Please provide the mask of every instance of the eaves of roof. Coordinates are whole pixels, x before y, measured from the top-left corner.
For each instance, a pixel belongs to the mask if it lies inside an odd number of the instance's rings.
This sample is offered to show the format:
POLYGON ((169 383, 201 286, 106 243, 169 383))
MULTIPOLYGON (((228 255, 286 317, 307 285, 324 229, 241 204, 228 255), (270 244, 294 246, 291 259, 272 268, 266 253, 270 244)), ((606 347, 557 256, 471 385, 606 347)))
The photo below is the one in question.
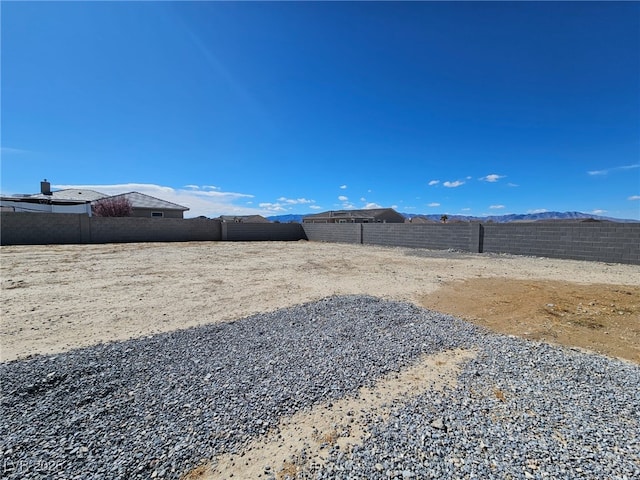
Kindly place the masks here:
POLYGON ((174 210, 186 211, 190 208, 170 202, 148 195, 137 192, 129 192, 127 193, 106 197, 110 199, 125 198, 130 202, 132 208, 146 208, 151 209, 174 210))

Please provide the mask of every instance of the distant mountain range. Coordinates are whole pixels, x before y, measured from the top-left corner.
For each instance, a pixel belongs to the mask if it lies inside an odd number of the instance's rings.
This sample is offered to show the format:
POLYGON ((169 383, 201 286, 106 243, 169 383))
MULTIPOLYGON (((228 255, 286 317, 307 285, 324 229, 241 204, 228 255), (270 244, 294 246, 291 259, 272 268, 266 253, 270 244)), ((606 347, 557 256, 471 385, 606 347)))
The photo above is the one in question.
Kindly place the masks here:
MULTIPOLYGON (((453 215, 447 215, 449 223, 454 222, 488 222, 499 223, 522 222, 551 221, 582 221, 590 219, 594 220, 624 223, 638 222, 638 220, 626 219, 620 219, 579 212, 540 212, 542 213, 524 214, 514 214, 480 217, 475 216, 453 215)), ((293 222, 301 223, 303 217, 308 215, 289 214, 265 217, 272 222, 289 223, 293 222)), ((400 213, 406 218, 421 218, 429 221, 440 222, 442 214, 418 214, 400 213)))
POLYGON ((309 214, 302 215, 294 214, 289 214, 287 215, 279 215, 266 217, 269 221, 273 222, 286 223, 302 223, 302 218, 309 214))

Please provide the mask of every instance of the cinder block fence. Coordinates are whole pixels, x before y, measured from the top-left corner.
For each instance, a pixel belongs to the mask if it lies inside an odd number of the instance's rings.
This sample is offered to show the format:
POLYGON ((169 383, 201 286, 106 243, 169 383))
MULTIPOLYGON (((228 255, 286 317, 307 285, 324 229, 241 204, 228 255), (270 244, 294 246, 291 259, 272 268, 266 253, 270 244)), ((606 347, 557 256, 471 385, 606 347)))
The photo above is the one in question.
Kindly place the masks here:
POLYGON ((478 253, 489 252, 631 264, 640 264, 640 223, 565 223, 559 222, 537 223, 483 224, 478 223, 458 224, 330 224, 224 223, 214 219, 106 218, 72 214, 46 214, 8 212, 0 214, 0 245, 114 243, 133 242, 212 241, 294 241, 301 240, 436 249, 453 249, 478 253))
POLYGON ((0 244, 5 245, 30 244, 67 244, 184 241, 211 240, 221 240, 221 222, 215 220, 201 219, 142 218, 130 217, 93 217, 77 214, 53 214, 43 213, 7 212, 0 214, 0 244))
POLYGON ((484 231, 483 252, 507 253, 526 255, 620 263, 640 264, 640 223, 601 223, 597 222, 569 223, 552 222, 554 223, 527 223, 487 224, 483 225, 484 231))

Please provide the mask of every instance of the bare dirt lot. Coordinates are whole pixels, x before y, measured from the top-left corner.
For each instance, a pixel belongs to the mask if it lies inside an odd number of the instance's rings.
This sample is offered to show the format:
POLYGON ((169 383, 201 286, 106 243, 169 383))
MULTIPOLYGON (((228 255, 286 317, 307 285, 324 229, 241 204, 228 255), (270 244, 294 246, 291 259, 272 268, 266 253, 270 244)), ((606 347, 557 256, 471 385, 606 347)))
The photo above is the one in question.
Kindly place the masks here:
MULTIPOLYGON (((409 302, 463 318, 501 333, 586 349, 640 363, 640 266, 552 259, 309 242, 216 242, 2 247, 0 251, 2 294, 0 333, 1 361, 9 361, 37 354, 53 354, 104 342, 123 340, 206 324, 231 321, 256 313, 271 311, 333 295, 362 294, 409 302)), ((339 445, 346 448, 363 440, 371 415, 386 418, 388 405, 398 405, 413 395, 455 384, 460 364, 475 354, 471 351, 449 351, 424 358, 396 376, 379 379, 375 386, 333 403, 319 405, 283 419, 274 431, 256 438, 237 453, 206 460, 181 477, 187 479, 256 478, 265 462, 275 460, 281 450, 322 464, 327 454, 321 445, 339 445), (338 435, 338 428, 350 412, 360 412, 349 425, 351 435, 338 435), (252 463, 236 461, 238 454, 252 456, 252 463)), ((277 470, 276 478, 302 478, 305 466, 284 462, 277 470)))
POLYGON ((1 361, 6 361, 40 353, 56 353, 101 342, 128 339, 202 324, 229 321, 254 313, 269 311, 337 294, 366 294, 409 302, 459 316, 499 332, 578 347, 640 363, 640 266, 499 255, 488 255, 298 241, 294 242, 215 243, 203 242, 179 243, 1 247, 0 252, 2 279, 2 303, 0 331, 1 361))
POLYGON ((501 333, 516 335, 526 338, 582 348, 611 356, 627 359, 640 364, 640 288, 636 286, 597 284, 589 285, 547 280, 529 281, 525 280, 486 278, 477 278, 451 283, 431 295, 425 295, 420 302, 424 307, 452 314, 501 333))

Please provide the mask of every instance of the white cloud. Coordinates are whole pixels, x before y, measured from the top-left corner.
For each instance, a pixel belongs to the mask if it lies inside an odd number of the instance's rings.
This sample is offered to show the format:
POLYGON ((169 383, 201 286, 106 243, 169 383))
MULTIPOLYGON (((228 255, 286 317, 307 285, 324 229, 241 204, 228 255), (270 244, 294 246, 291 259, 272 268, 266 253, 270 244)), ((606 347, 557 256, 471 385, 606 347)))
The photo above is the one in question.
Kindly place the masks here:
MULTIPOLYGON (((291 211, 293 205, 306 205, 314 203, 316 201, 303 198, 291 199, 284 197, 279 197, 276 202, 265 202, 259 203, 259 207, 265 209, 267 214, 280 213, 287 211, 291 211)), ((314 206, 310 206, 310 208, 314 208, 314 206)), ((316 209, 320 207, 315 207, 316 209)))
POLYGON ((471 208, 463 208, 460 210, 465 211, 471 211, 471 208))
POLYGON ((206 185, 200 186, 193 184, 189 184, 182 187, 192 190, 220 190, 220 187, 210 185, 206 185))
POLYGON ((466 179, 466 180, 470 180, 473 178, 471 176, 467 176, 466 179))
POLYGON ((439 207, 440 205, 440 203, 434 202, 428 204, 429 207, 439 207))
POLYGON ((449 188, 455 188, 460 186, 464 184, 466 182, 462 181, 457 181, 459 180, 451 182, 452 181, 446 181, 442 184, 446 187, 449 188))
POLYGON ((599 209, 595 209, 590 213, 592 213, 596 215, 601 215, 607 212, 607 210, 599 209))
POLYGON ((634 201, 635 200, 640 200, 640 195, 633 195, 629 197, 628 196, 628 200, 634 201))
POLYGON ((316 201, 303 198, 294 199, 290 199, 285 197, 281 197, 277 199, 279 202, 283 202, 292 205, 316 203, 314 202, 316 201))
POLYGON ((503 209, 506 207, 503 205, 492 205, 488 207, 491 209, 503 209))
POLYGON ((60 189, 74 188, 95 190, 108 195, 115 195, 135 191, 167 201, 188 207, 189 211, 185 212, 185 217, 207 216, 211 218, 223 215, 251 215, 255 214, 268 215, 274 211, 266 207, 256 208, 247 206, 247 200, 253 198, 254 195, 236 192, 227 192, 219 190, 214 191, 212 186, 199 186, 191 184, 178 189, 171 187, 153 184, 133 183, 102 185, 97 184, 85 185, 53 185, 53 188, 60 189))
POLYGON ((541 208, 539 209, 528 210, 527 213, 529 214, 533 214, 544 213, 548 211, 548 210, 544 208, 541 208))
POLYGON ((343 189, 347 189, 347 185, 345 183, 344 185, 342 185, 338 188, 345 190, 343 189))
POLYGON ((282 204, 278 203, 262 202, 263 203, 259 203, 259 207, 263 208, 272 213, 279 212, 284 212, 287 210, 282 204))
POLYGON ((607 169, 588 171, 587 173, 592 176, 603 176, 609 174, 610 172, 622 170, 628 170, 633 169, 640 168, 640 164, 631 164, 631 165, 612 167, 607 169))
POLYGON ((374 209, 383 208, 382 206, 376 203, 367 203, 364 207, 364 209, 374 209))
POLYGON ((508 183, 507 185, 510 187, 519 187, 519 185, 514 183, 508 183))
POLYGON ((429 186, 433 186, 438 184, 441 182, 438 180, 431 180, 428 184, 429 186))
POLYGON ((493 183, 497 182, 500 179, 506 177, 503 175, 494 174, 490 174, 483 177, 479 178, 479 180, 488 182, 493 183))
POLYGON ((360 201, 365 202, 366 202, 366 198, 365 197, 361 197, 360 200, 360 201))
POLYGON ((344 196, 343 197, 342 195, 338 197, 338 200, 343 201, 341 202, 345 202, 348 201, 348 197, 344 196))
POLYGON ((315 210, 319 210, 323 207, 321 207, 317 205, 310 205, 309 208, 315 210))

